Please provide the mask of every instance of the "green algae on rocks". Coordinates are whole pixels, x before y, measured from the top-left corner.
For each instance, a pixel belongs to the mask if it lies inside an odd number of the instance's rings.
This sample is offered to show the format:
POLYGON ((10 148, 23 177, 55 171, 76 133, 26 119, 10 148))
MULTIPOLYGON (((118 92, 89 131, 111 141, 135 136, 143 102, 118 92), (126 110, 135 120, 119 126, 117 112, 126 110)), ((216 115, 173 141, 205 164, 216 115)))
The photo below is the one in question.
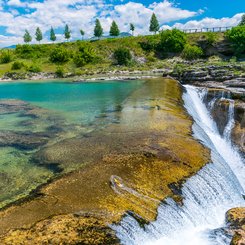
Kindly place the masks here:
MULTIPOLYGON (((155 219, 157 214, 157 208, 160 202, 168 197, 173 197, 176 201, 181 201, 181 192, 176 191, 176 187, 180 187, 185 180, 193 175, 209 162, 209 151, 193 138, 191 129, 192 121, 184 109, 182 98, 182 89, 177 81, 168 79, 158 78, 146 82, 129 96, 122 104, 122 109, 113 111, 109 114, 114 120, 104 127, 96 129, 85 135, 78 135, 41 148, 35 155, 35 159, 43 159, 44 164, 55 164, 64 168, 70 164, 74 165, 79 164, 79 169, 69 173, 40 188, 39 196, 18 205, 14 205, 0 212, 0 227, 1 241, 6 243, 10 241, 14 244, 38 244, 42 240, 40 226, 45 240, 52 244, 61 244, 64 228, 67 235, 76 237, 73 244, 80 239, 77 230, 77 226, 73 225, 75 221, 73 215, 78 212, 96 213, 96 225, 104 227, 98 233, 94 228, 93 239, 102 239, 102 244, 113 244, 117 242, 114 238, 113 233, 109 236, 112 242, 107 242, 109 229, 107 225, 120 220, 126 212, 131 211, 147 222, 155 219), (67 234, 67 228, 55 227, 56 221, 60 219, 60 224, 71 227, 67 234), (48 229, 49 225, 53 229, 48 229)), ((86 228, 82 229, 82 236, 87 239, 82 244, 89 244, 91 231, 90 226, 85 224, 86 228)))

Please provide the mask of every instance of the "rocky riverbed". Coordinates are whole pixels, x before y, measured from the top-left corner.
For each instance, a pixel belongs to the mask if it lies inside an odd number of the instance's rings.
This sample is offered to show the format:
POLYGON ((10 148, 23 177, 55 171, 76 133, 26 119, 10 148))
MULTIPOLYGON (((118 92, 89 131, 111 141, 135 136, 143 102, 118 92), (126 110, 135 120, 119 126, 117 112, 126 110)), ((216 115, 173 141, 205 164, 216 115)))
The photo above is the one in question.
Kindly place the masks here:
POLYGON ((52 137, 47 144, 39 146, 32 155, 31 162, 40 167, 50 169, 51 164, 62 170, 70 166, 80 166, 78 169, 62 175, 36 190, 35 195, 14 204, 0 211, 0 243, 7 244, 40 244, 41 240, 45 244, 60 244, 67 241, 71 244, 115 244, 119 242, 114 233, 107 225, 118 222, 127 213, 134 214, 140 222, 144 223, 154 220, 157 215, 157 209, 161 201, 168 197, 172 197, 176 202, 181 203, 181 184, 188 178, 193 175, 209 162, 209 151, 191 136, 191 128, 192 122, 183 107, 182 94, 182 88, 176 81, 172 80, 159 78, 147 82, 139 89, 130 95, 121 107, 106 114, 115 119, 107 126, 85 134, 78 133, 72 137, 60 138, 57 142, 52 142, 52 137))

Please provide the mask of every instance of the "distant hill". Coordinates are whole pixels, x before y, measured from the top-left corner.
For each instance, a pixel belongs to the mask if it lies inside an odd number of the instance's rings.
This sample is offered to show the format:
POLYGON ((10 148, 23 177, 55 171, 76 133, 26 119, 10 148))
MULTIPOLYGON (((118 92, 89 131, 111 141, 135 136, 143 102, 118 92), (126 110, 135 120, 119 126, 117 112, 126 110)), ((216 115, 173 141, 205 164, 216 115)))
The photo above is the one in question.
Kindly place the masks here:
POLYGON ((4 49, 15 49, 16 47, 16 45, 12 45, 10 46, 2 48, 4 49))

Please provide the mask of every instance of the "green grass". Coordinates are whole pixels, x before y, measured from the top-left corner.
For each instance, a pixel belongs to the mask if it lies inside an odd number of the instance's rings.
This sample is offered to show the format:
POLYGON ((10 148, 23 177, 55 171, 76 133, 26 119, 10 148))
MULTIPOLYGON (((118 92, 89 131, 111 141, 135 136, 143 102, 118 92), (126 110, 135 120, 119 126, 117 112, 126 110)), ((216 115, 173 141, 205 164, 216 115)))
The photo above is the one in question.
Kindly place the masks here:
MULTIPOLYGON (((10 72, 22 73, 27 71, 30 66, 34 64, 41 68, 41 72, 54 73, 60 65, 65 72, 74 75, 91 75, 100 73, 101 74, 109 72, 107 71, 132 70, 141 70, 141 71, 159 68, 170 68, 174 66, 176 62, 171 61, 171 57, 180 57, 181 53, 171 54, 163 54, 162 51, 151 50, 147 50, 140 44, 147 43, 151 44, 158 43, 160 39, 159 33, 158 35, 130 37, 110 39, 106 39, 94 41, 79 41, 54 44, 48 44, 17 46, 16 50, 11 50, 12 60, 9 64, 0 64, 0 77, 2 77, 5 73, 10 72), (113 58, 114 51, 120 47, 124 47, 128 48, 136 59, 143 58, 147 61, 143 64, 134 62, 127 67, 117 66, 113 58), (73 61, 73 56, 78 52, 81 45, 90 45, 96 54, 97 60, 80 68, 76 67, 73 61), (59 47, 68 51, 70 55, 69 61, 61 64, 52 63, 49 58, 52 51, 58 47, 59 47), (24 63, 24 67, 20 70, 12 71, 11 67, 14 61, 20 61, 24 63)), ((199 45, 200 42, 207 41, 209 37, 209 34, 201 33, 193 33, 191 34, 187 34, 187 43, 193 45, 199 45)), ((224 33, 215 33, 211 35, 211 41, 216 43, 221 42, 225 39, 224 33)), ((211 62, 223 62, 222 60, 214 61, 211 62)), ((0 58, 2 51, 0 51, 0 58)))

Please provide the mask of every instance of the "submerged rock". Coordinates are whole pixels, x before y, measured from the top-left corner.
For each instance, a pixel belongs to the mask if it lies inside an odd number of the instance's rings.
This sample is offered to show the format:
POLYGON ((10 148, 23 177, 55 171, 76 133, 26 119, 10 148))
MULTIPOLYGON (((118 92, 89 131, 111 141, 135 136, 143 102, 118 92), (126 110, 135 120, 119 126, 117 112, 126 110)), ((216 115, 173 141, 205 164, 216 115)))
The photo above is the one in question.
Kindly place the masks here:
POLYGON ((0 173, 0 194, 1 192, 5 187, 6 186, 10 184, 11 183, 11 179, 9 175, 7 173, 1 172, 0 173))
POLYGON ((0 114, 10 114, 20 112, 29 108, 28 103, 25 102, 21 100, 0 100, 0 114))
POLYGON ((42 133, 23 132, 5 131, 0 131, 0 145, 1 147, 8 146, 17 148, 21 150, 32 150, 41 146, 45 145, 48 141, 48 136, 42 133))

